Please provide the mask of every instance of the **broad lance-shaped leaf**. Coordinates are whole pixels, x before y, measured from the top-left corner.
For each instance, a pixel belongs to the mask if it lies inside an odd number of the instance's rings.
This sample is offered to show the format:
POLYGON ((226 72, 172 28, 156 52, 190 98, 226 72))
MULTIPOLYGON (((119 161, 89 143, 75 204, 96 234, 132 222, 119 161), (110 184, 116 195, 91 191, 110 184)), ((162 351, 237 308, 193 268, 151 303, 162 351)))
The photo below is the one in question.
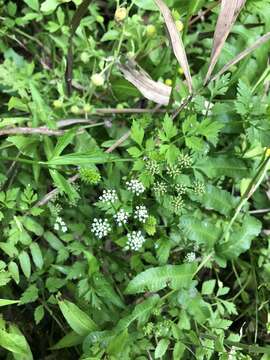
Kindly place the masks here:
POLYGON ((195 272, 196 268, 196 264, 184 264, 180 265, 167 265, 159 267, 151 268, 138 274, 135 278, 130 281, 125 291, 126 294, 131 294, 140 293, 148 291, 153 291, 153 292, 161 290, 168 286, 172 289, 179 289, 188 286, 195 272))
POLYGON ((182 68, 187 81, 188 87, 191 94, 192 91, 192 81, 190 73, 189 66, 184 46, 181 37, 174 21, 171 13, 169 9, 165 3, 161 0, 155 0, 155 2, 159 8, 162 14, 169 34, 173 51, 179 63, 182 68))
POLYGON ((63 301, 58 301, 58 304, 62 313, 72 330, 73 330, 78 334, 84 336, 85 336, 91 332, 97 330, 97 326, 93 320, 83 311, 76 305, 73 303, 67 300, 61 300, 63 301))
POLYGON ((211 55, 210 63, 206 77, 204 83, 207 83, 212 73, 225 42, 237 17, 245 3, 246 0, 222 0, 220 12, 218 17, 217 24, 215 30, 212 50, 211 55))
POLYGON ((160 82, 157 82, 151 79, 149 75, 145 71, 138 67, 136 63, 132 64, 131 63, 124 65, 119 65, 119 68, 123 74, 126 80, 127 80, 131 83, 142 93, 145 98, 161 105, 168 105, 172 88, 160 82))
POLYGON ((224 66, 221 69, 217 74, 210 79, 210 81, 214 81, 230 68, 230 67, 234 65, 240 61, 248 55, 259 47, 266 42, 270 40, 270 32, 268 32, 257 40, 249 47, 240 53, 233 59, 224 66))

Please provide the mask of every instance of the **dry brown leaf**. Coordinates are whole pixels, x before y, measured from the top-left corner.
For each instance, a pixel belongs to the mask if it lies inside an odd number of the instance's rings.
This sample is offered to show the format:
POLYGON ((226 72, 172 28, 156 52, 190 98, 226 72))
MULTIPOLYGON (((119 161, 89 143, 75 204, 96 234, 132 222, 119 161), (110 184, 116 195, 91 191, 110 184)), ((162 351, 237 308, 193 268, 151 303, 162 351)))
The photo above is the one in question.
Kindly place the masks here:
POLYGON ((130 63, 125 65, 119 65, 119 68, 123 74, 126 80, 127 80, 131 83, 142 93, 144 97, 158 104, 163 105, 168 105, 170 98, 172 88, 160 82, 157 82, 151 79, 151 78, 142 68, 136 67, 136 63, 130 63))
POLYGON ((166 4, 161 0, 155 0, 156 5, 158 6, 162 14, 169 34, 173 50, 176 57, 179 63, 182 68, 187 81, 188 87, 191 94, 192 91, 192 81, 190 73, 189 66, 184 46, 182 40, 181 36, 180 36, 170 11, 166 4))
POLYGON ((252 52, 253 51, 264 43, 270 40, 270 32, 268 32, 257 40, 257 41, 253 42, 255 43, 240 53, 233 59, 224 66, 222 68, 217 74, 210 79, 210 81, 216 80, 216 79, 229 69, 229 68, 237 63, 252 52))
POLYGON ((212 50, 209 68, 204 82, 206 85, 212 73, 225 42, 228 36, 235 21, 246 1, 247 0, 222 0, 221 7, 216 26, 215 30, 212 50))

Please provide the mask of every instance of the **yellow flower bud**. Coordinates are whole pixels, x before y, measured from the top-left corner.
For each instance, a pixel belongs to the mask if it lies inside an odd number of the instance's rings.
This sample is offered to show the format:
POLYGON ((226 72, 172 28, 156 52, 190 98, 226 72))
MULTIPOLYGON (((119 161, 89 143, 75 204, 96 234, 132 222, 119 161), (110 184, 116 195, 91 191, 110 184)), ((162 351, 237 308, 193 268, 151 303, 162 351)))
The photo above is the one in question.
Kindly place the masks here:
POLYGON ((181 76, 184 72, 182 68, 183 67, 179 67, 178 70, 178 72, 181 76))
POLYGON ((80 111, 78 107, 79 106, 73 105, 70 110, 73 114, 78 114, 80 111))
POLYGON ((98 73, 94 74, 91 76, 91 80, 93 84, 94 85, 98 87, 103 85, 104 83, 104 78, 102 74, 98 73))
POLYGON ((183 21, 178 20, 174 22, 176 23, 175 24, 178 31, 181 32, 183 30, 184 26, 182 22, 183 21))
POLYGON ((124 7, 118 7, 115 12, 114 18, 116 22, 122 22, 127 16, 128 12, 126 8, 124 7))
POLYGON ((92 106, 88 104, 85 104, 83 108, 83 110, 85 113, 89 113, 92 109, 92 106))
POLYGON ((155 35, 156 33, 156 27, 154 25, 150 24, 146 27, 146 32, 147 36, 151 37, 155 35))
POLYGON ((266 152, 266 156, 269 157, 270 157, 270 148, 267 148, 266 152))
POLYGON ((173 83, 171 79, 166 79, 165 82, 166 85, 171 86, 172 86, 172 82, 173 83))
POLYGON ((63 104, 62 100, 58 99, 53 101, 53 106, 56 108, 60 108, 64 105, 63 104))

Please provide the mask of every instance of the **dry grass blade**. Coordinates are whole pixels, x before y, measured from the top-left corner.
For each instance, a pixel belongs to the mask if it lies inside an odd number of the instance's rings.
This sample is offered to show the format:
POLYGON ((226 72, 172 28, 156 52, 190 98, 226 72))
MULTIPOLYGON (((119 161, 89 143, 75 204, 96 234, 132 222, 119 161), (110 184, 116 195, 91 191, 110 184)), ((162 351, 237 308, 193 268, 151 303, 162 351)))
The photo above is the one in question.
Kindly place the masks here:
POLYGON ((206 84, 209 80, 217 61, 225 42, 237 17, 245 3, 246 0, 222 0, 221 7, 215 30, 212 50, 209 68, 204 82, 206 84))
POLYGON ((137 69, 132 65, 129 64, 125 65, 119 65, 119 68, 123 74, 126 80, 127 80, 131 83, 142 93, 144 97, 152 101, 161 105, 168 105, 172 88, 160 82, 157 82, 151 79, 149 75, 141 69, 137 69))
POLYGON ((155 0, 155 2, 159 8, 164 18, 165 23, 169 34, 173 50, 176 57, 178 61, 184 72, 187 82, 190 93, 192 92, 192 81, 190 73, 189 66, 185 50, 183 43, 176 26, 171 13, 169 9, 165 3, 161 0, 155 0))
POLYGON ((257 48, 266 42, 270 40, 270 32, 268 32, 257 40, 257 41, 253 42, 255 43, 240 53, 233 59, 229 62, 214 76, 209 80, 211 81, 216 80, 216 79, 229 69, 229 68, 237 63, 252 52, 257 48))

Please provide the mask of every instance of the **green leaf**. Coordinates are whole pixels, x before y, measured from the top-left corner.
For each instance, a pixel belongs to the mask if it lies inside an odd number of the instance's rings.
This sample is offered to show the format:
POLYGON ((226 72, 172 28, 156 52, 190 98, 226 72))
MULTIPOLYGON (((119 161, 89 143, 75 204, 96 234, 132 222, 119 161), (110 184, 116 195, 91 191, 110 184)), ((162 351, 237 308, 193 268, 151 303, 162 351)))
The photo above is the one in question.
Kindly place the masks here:
POLYGON ((141 303, 135 306, 134 310, 132 311, 131 315, 121 319, 118 323, 115 330, 120 331, 129 327, 131 323, 137 320, 139 324, 144 323, 149 317, 153 309, 157 304, 160 298, 157 294, 155 294, 147 299, 141 303))
POLYGON ((129 336, 128 333, 127 329, 126 329, 112 339, 110 343, 108 344, 107 351, 109 355, 114 356, 120 357, 125 347, 129 336))
POLYGON ((39 0, 23 0, 29 7, 36 11, 40 10, 39 9, 39 0))
POLYGON ((55 157, 59 156, 67 146, 71 143, 73 138, 76 133, 76 130, 71 130, 67 132, 63 135, 64 136, 59 137, 56 145, 53 151, 52 158, 51 160, 55 157))
POLYGON ((64 248, 64 245, 52 232, 48 231, 44 233, 44 237, 49 244, 54 250, 59 251, 59 250, 64 248))
POLYGON ((34 317, 36 325, 38 325, 43 318, 45 313, 44 311, 44 307, 43 305, 39 305, 38 308, 37 306, 34 312, 34 317))
POLYGON ((19 303, 19 300, 14 300, 4 299, 0 299, 0 307, 5 306, 6 306, 19 303))
POLYGON ((24 274, 26 278, 29 278, 31 274, 31 264, 29 256, 27 252, 26 251, 22 251, 19 255, 19 259, 20 265, 24 274))
POLYGON ((163 129, 165 133, 168 140, 177 135, 177 128, 173 123, 173 121, 167 113, 164 118, 163 125, 163 129))
POLYGON ((75 189, 71 184, 71 183, 64 178, 57 170, 52 170, 50 169, 49 171, 52 178, 55 184, 61 192, 65 193, 69 198, 72 201, 77 200, 79 197, 79 195, 75 189))
POLYGON ((142 145, 142 143, 144 136, 144 130, 139 123, 140 122, 134 121, 133 122, 131 130, 131 137, 137 144, 142 145))
POLYGON ((13 261, 11 261, 8 265, 8 270, 13 280, 18 284, 20 280, 18 265, 13 261))
POLYGON ((38 298, 38 287, 37 289, 36 285, 30 285, 23 293, 20 299, 20 305, 27 304, 33 302, 35 302, 38 298))
POLYGON ((71 328, 78 334, 84 336, 85 336, 91 332, 97 330, 97 326, 95 323, 89 316, 73 303, 67 300, 60 300, 59 299, 58 304, 63 315, 66 320, 71 328))
POLYGON ((213 293, 215 285, 216 285, 216 280, 214 279, 210 279, 212 280, 204 281, 203 283, 201 293, 203 295, 211 295, 213 293))
POLYGON ((153 0, 135 0, 134 3, 136 5, 140 8, 144 10, 146 10, 157 11, 158 9, 158 8, 155 4, 153 0))
POLYGON ((141 156, 142 155, 142 151, 136 147, 134 147, 136 146, 132 147, 127 150, 128 152, 131 156, 136 158, 141 156))
POLYGON ((183 354, 184 354, 186 346, 185 348, 185 345, 181 342, 177 342, 174 347, 173 354, 173 360, 178 360, 182 359, 183 354))
POLYGON ((76 165, 78 166, 82 165, 97 164, 102 164, 114 159, 114 157, 100 151, 93 151, 95 152, 83 153, 73 153, 61 156, 54 157, 53 159, 52 159, 45 163, 50 166, 71 165, 76 165))
POLYGON ((54 11, 57 7, 59 4, 58 0, 45 0, 41 5, 41 11, 46 13, 50 13, 54 11))
POLYGON ((22 356, 26 356, 28 354, 28 350, 26 345, 26 341, 24 337, 25 336, 9 333, 1 329, 0 330, 0 346, 9 351, 13 353, 18 354, 22 356))
POLYGON ((241 160, 234 157, 224 156, 220 155, 219 157, 205 158, 196 162, 195 168, 200 170, 209 178, 213 178, 223 176, 231 177, 237 180, 243 178, 248 177, 249 173, 246 164, 241 160))
POLYGON ((188 286, 195 272, 196 268, 196 264, 185 264, 181 265, 167 265, 159 267, 153 268, 148 269, 139 274, 134 278, 130 281, 125 291, 126 294, 131 294, 140 293, 148 291, 155 292, 167 287, 167 286, 173 289, 179 289, 188 286))
POLYGON ((215 146, 216 146, 218 139, 218 135, 220 131, 224 126, 224 124, 220 122, 211 120, 212 119, 204 119, 199 125, 196 130, 198 133, 202 135, 210 142, 215 146))
POLYGON ((33 219, 29 217, 25 217, 22 219, 22 223, 25 228, 29 231, 34 233, 35 235, 40 236, 43 234, 43 228, 38 222, 33 219))
POLYGON ((169 346, 170 342, 168 339, 161 339, 158 343, 156 348, 155 351, 155 359, 161 358, 166 352, 169 346))
POLYGON ((30 347, 21 331, 20 330, 15 324, 11 324, 9 328, 9 333, 13 336, 18 336, 21 338, 21 342, 24 348, 25 348, 25 353, 23 357, 22 354, 17 354, 15 351, 13 354, 14 359, 17 360, 33 360, 32 352, 31 351, 30 347))
POLYGON ((217 254, 221 257, 229 260, 237 258, 240 254, 246 251, 250 248, 251 242, 253 239, 259 235, 261 231, 262 225, 260 221, 254 217, 250 216, 246 216, 243 222, 241 227, 235 227, 228 241, 218 245, 216 250, 217 254))
POLYGON ((189 239, 196 242, 197 244, 201 244, 205 246, 209 249, 212 249, 216 241, 220 238, 221 234, 221 229, 218 228, 208 220, 204 220, 202 221, 197 219, 196 217, 187 215, 183 215, 180 219, 179 223, 185 235, 189 239))
POLYGON ((72 331, 67 334, 60 340, 54 345, 49 349, 54 350, 58 350, 66 348, 73 347, 82 343, 85 337, 77 334, 76 332, 72 331))
POLYGON ((34 242, 33 241, 30 245, 30 249, 32 257, 34 263, 38 269, 42 269, 43 265, 43 258, 42 253, 38 244, 34 242))
POLYGON ((209 184, 210 185, 207 185, 205 193, 201 196, 199 196, 196 200, 200 202, 207 210, 214 210, 226 216, 230 214, 232 210, 236 207, 238 199, 233 196, 228 192, 224 190, 218 188, 214 186, 209 184))

